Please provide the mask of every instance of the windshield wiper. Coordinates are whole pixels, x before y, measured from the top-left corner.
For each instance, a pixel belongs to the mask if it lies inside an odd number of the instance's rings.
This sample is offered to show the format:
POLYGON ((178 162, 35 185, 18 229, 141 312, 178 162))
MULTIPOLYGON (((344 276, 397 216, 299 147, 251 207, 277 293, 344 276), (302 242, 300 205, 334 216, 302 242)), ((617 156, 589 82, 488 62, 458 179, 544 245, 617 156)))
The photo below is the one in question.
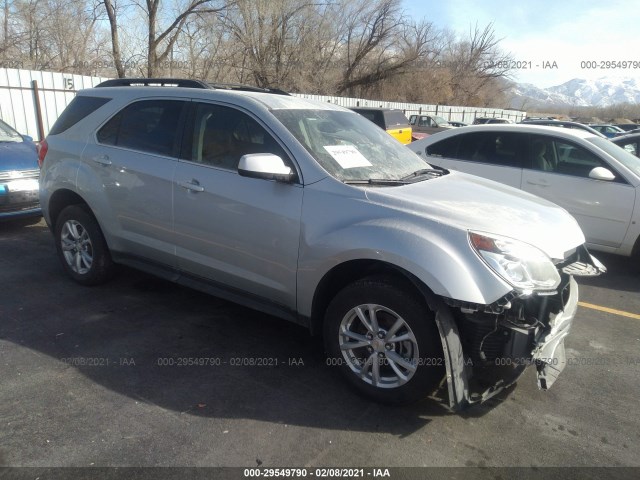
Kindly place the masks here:
POLYGON ((344 180, 343 183, 351 185, 370 185, 391 186, 404 185, 410 183, 403 179, 382 179, 368 178, 370 179, 358 180, 344 180))
POLYGON ((437 168, 420 169, 402 178, 404 181, 416 178, 422 176, 438 177, 449 173, 448 170, 441 167, 437 168))

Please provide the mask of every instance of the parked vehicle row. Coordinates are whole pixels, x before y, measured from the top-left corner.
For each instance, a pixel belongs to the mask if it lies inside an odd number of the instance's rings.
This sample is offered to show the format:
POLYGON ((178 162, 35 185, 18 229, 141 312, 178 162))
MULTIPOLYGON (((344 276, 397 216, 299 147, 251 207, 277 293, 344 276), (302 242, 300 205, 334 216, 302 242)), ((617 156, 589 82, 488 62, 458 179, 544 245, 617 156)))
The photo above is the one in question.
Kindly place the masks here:
POLYGON ((363 116, 387 132, 401 143, 407 145, 414 139, 412 135, 413 131, 412 127, 404 114, 401 110, 382 108, 354 107, 350 109, 363 116))
POLYGON ((543 125, 556 127, 582 130, 590 133, 596 136, 607 138, 604 134, 597 130, 587 125, 578 122, 568 121, 563 121, 551 119, 526 119, 519 123, 531 125, 543 125))
MULTIPOLYGON (((411 402, 439 390, 453 410, 488 399, 518 379, 528 364, 536 366, 539 389, 549 389, 565 366, 564 342, 577 311, 578 291, 574 275, 597 275, 605 269, 587 250, 582 230, 567 211, 550 202, 517 189, 427 163, 362 116, 344 108, 259 89, 238 87, 214 88, 200 81, 119 79, 79 92, 53 127, 44 145, 40 198, 46 222, 52 230, 61 264, 70 277, 84 286, 108 281, 119 262, 304 325, 323 336, 328 358, 360 392, 382 402, 411 402)), ((494 141, 502 156, 512 155, 519 146, 494 141)), ((557 156, 574 158, 568 145, 553 145, 557 156)), ((449 137, 478 127, 467 127, 437 134, 449 137)))
MULTIPOLYGON (((593 249, 637 258, 640 253, 640 159, 608 140, 585 131, 528 124, 514 125, 469 127, 442 133, 411 144, 409 148, 430 162, 443 168, 457 170, 494 180, 542 197, 568 210, 576 219, 584 231, 589 247, 593 249)), ((628 149, 637 153, 637 136, 629 140, 628 149)))
MULTIPOLYGON (((423 114, 413 114, 407 119, 403 112, 399 110, 386 108, 362 107, 351 107, 352 110, 360 114, 385 130, 395 138, 405 145, 417 140, 423 139, 432 134, 453 128, 467 126, 467 123, 456 121, 447 121, 442 117, 437 115, 423 114)), ((473 124, 496 123, 513 123, 511 120, 493 117, 478 117, 474 120, 473 124)))
POLYGON ((636 156, 636 157, 640 157, 640 132, 638 133, 633 133, 615 137, 611 141, 615 144, 623 148, 628 152, 636 156))
POLYGON ((626 130, 614 125, 606 124, 590 124, 589 126, 594 129, 606 136, 608 138, 612 138, 616 136, 625 134, 626 130))

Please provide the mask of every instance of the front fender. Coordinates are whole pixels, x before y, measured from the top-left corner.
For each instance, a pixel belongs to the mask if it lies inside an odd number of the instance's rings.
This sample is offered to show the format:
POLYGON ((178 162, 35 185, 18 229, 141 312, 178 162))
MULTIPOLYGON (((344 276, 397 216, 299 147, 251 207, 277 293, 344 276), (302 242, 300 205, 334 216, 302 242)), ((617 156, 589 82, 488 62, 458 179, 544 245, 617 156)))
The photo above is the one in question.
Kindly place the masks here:
POLYGON ((350 202, 337 201, 334 195, 324 195, 320 192, 310 192, 305 192, 298 270, 298 310, 301 315, 311 316, 314 294, 323 277, 334 268, 343 263, 354 260, 378 260, 401 268, 411 273, 437 295, 475 304, 491 304, 511 291, 512 287, 487 268, 470 247, 466 230, 447 225, 395 210, 384 210, 361 199, 354 199, 350 202), (333 209, 331 215, 326 215, 327 209, 333 209), (381 213, 389 216, 380 218, 381 213))

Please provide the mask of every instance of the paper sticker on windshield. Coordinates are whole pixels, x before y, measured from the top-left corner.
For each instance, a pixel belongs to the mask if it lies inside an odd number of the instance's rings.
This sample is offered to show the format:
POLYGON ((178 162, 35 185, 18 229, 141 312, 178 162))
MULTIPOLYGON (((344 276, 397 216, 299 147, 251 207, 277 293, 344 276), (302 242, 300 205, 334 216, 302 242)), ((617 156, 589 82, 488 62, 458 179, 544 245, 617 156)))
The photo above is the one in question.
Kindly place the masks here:
POLYGON ((332 146, 324 146, 324 148, 336 161, 344 169, 373 166, 360 152, 359 152, 355 146, 351 145, 336 145, 332 146))

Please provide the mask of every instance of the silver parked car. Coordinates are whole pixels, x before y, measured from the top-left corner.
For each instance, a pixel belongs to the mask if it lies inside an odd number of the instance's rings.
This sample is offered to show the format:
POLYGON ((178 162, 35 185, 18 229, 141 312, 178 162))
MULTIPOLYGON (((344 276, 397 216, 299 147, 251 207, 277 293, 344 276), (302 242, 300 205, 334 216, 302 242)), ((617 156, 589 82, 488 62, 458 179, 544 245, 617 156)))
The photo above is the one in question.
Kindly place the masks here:
POLYGON ((516 380, 527 365, 535 364, 540 388, 549 388, 565 365, 564 341, 576 312, 579 291, 572 275, 595 275, 604 269, 584 248, 584 236, 573 218, 564 210, 538 197, 483 179, 434 168, 362 116, 338 106, 299 99, 287 94, 242 87, 214 87, 194 81, 136 79, 111 81, 78 94, 49 133, 41 180, 41 203, 64 269, 77 282, 90 286, 109 279, 116 263, 123 263, 298 323, 324 336, 329 365, 335 365, 355 387, 377 401, 412 402, 442 388, 453 410, 485 400, 516 380))

